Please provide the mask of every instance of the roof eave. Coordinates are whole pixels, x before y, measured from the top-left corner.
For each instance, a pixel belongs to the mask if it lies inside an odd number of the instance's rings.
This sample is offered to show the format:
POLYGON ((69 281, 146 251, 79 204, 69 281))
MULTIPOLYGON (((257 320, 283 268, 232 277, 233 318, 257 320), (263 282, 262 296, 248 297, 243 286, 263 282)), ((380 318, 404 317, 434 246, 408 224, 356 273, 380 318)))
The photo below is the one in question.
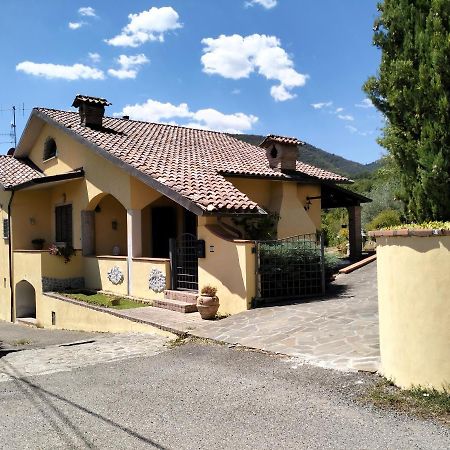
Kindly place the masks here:
POLYGON ((77 133, 61 124, 44 113, 34 108, 29 118, 23 134, 19 143, 17 150, 20 150, 16 157, 26 157, 29 150, 25 145, 27 141, 23 139, 26 134, 29 139, 30 130, 35 138, 36 129, 29 130, 28 127, 34 125, 34 119, 51 125, 60 130, 78 142, 86 146, 96 153, 127 172, 152 188, 176 202, 193 213, 200 216, 205 214, 206 210, 190 200, 161 183, 118 158, 112 155, 102 148, 94 144, 90 141, 84 138, 77 133))

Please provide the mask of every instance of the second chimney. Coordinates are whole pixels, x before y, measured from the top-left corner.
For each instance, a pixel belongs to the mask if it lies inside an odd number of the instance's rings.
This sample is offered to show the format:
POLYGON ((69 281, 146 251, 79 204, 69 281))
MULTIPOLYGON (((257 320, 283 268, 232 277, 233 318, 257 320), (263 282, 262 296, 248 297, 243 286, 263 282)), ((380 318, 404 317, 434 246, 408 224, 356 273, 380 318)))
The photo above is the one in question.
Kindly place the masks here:
POLYGON ((78 108, 82 126, 98 129, 102 129, 102 123, 105 111, 105 106, 109 106, 112 104, 106 100, 107 99, 81 95, 77 95, 74 100, 72 106, 78 108))

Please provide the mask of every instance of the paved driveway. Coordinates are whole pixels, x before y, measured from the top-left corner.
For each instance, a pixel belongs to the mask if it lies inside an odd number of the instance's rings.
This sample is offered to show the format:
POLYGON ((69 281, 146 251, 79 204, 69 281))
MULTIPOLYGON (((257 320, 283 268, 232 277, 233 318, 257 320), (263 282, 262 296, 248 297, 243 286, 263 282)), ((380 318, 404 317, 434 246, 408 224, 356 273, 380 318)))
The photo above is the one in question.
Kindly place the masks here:
POLYGON ((372 263, 348 275, 339 275, 326 299, 261 308, 244 312, 213 323, 205 324, 191 333, 198 336, 283 354, 297 358, 299 364, 306 362, 323 367, 345 370, 354 370, 377 371, 379 363, 379 344, 376 273, 376 263, 372 263))

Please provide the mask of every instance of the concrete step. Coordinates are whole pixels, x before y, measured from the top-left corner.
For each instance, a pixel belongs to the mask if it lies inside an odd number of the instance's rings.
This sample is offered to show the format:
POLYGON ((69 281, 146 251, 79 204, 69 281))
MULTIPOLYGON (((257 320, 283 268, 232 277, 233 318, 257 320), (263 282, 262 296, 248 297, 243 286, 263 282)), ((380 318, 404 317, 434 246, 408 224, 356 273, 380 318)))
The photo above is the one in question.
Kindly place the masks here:
POLYGON ((169 299, 162 300, 153 300, 153 306, 159 308, 166 309, 183 313, 191 313, 197 311, 197 307, 196 303, 188 303, 184 301, 181 301, 169 299))
POLYGON ((180 302, 191 303, 196 303, 198 295, 198 292, 192 291, 183 291, 169 290, 165 290, 164 293, 164 298, 167 300, 175 300, 180 302))
POLYGON ((16 323, 17 323, 25 325, 32 327, 37 327, 37 319, 35 318, 16 318, 16 323))

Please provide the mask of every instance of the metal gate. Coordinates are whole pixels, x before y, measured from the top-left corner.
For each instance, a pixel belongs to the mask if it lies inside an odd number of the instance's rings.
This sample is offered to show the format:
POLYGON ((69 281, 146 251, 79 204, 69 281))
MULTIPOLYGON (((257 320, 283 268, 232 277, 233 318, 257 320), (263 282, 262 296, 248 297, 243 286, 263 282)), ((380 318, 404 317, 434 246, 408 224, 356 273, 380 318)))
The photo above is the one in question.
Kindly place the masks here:
POLYGON ((323 294, 325 290, 325 277, 323 237, 321 233, 296 236, 284 239, 269 241, 256 241, 257 272, 257 289, 255 301, 256 305, 263 303, 268 300, 272 301, 276 300, 300 298, 323 294))
POLYGON ((196 236, 192 234, 186 233, 181 235, 178 239, 171 239, 170 242, 171 279, 171 288, 177 290, 181 290, 198 291, 198 240, 196 236))

